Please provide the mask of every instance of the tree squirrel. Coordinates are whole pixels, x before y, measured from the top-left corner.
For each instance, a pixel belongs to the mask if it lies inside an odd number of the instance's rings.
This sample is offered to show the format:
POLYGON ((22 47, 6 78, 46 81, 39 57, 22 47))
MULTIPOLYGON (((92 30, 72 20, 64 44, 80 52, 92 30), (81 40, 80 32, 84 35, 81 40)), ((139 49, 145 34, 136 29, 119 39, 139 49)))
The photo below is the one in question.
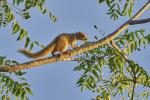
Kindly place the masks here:
POLYGON ((58 52, 63 52, 67 50, 67 49, 70 44, 73 49, 77 48, 76 43, 78 40, 82 40, 83 41, 87 40, 87 36, 83 33, 81 32, 77 32, 75 33, 70 34, 66 33, 63 33, 57 36, 50 44, 40 51, 33 53, 28 50, 24 49, 20 49, 19 52, 27 56, 27 57, 34 58, 39 58, 44 57, 44 56, 49 54, 50 52, 53 56, 55 52, 60 51, 58 52))

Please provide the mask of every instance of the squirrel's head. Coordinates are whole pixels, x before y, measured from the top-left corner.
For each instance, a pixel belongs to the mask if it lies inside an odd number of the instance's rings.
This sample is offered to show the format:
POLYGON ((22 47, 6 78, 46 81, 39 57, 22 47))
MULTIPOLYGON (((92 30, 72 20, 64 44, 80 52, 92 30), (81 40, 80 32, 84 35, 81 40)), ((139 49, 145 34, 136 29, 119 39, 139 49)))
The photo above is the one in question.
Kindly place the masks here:
POLYGON ((78 33, 77 31, 77 38, 80 40, 85 40, 83 41, 88 40, 87 36, 83 33, 79 31, 78 33))

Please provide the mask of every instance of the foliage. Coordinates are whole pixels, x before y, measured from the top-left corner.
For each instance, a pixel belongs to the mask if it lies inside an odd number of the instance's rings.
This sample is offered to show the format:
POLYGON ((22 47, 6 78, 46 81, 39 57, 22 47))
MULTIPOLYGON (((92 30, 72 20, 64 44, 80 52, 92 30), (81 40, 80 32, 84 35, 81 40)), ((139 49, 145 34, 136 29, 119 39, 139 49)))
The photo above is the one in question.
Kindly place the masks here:
MULTIPOLYGON (((32 95, 32 92, 30 88, 30 85, 24 77, 24 75, 27 73, 22 71, 16 71, 18 72, 10 73, 0 73, 0 99, 3 100, 11 100, 10 98, 14 96, 16 99, 23 100, 28 100, 28 95, 32 95)), ((0 65, 13 65, 20 64, 16 61, 12 61, 5 58, 7 57, 0 56, 0 65)))
POLYGON ((56 18, 44 5, 45 4, 45 0, 14 0, 10 1, 6 0, 1 0, 0 3, 0 27, 5 27, 9 24, 12 24, 12 34, 20 33, 19 34, 19 35, 17 39, 17 40, 21 41, 25 38, 26 38, 25 47, 26 48, 30 43, 30 49, 32 49, 34 45, 38 45, 38 46, 42 47, 44 46, 40 44, 36 41, 31 41, 31 39, 29 38, 27 30, 22 27, 19 23, 16 18, 17 15, 22 18, 26 20, 29 20, 27 19, 31 18, 30 13, 30 9, 33 8, 38 8, 41 13, 44 14, 48 14, 50 18, 53 22, 56 22, 57 19, 56 18))
POLYGON ((99 0, 99 2, 100 4, 106 2, 107 6, 108 6, 108 10, 107 14, 110 15, 111 18, 115 20, 117 20, 119 16, 124 16, 128 15, 130 18, 132 13, 134 2, 134 0, 99 0))
MULTIPOLYGON (((45 0, 14 0, 10 1, 6 0, 1 0, 0 3, 0 27, 5 27, 11 24, 12 28, 12 35, 18 34, 18 36, 17 41, 21 41, 24 39, 26 40, 24 46, 25 48, 29 46, 30 50, 36 45, 41 47, 43 48, 44 46, 39 43, 37 42, 39 41, 32 41, 29 36, 27 30, 23 28, 17 20, 17 18, 18 16, 24 19, 25 20, 27 20, 31 18, 30 13, 30 9, 33 8, 38 8, 41 13, 44 14, 48 14, 51 20, 51 21, 55 22, 57 20, 55 16, 45 7, 45 0)), ((6 74, 7 73, 0 73, 0 99, 5 100, 9 100, 13 97, 20 100, 28 100, 28 95, 32 95, 32 92, 30 88, 30 85, 24 77, 24 74, 26 74, 26 72, 18 71, 18 72, 6 74)), ((12 61, 5 58, 7 57, 0 56, 0 65, 7 65, 5 64, 11 65, 15 65, 19 63, 16 61, 12 61)))
MULTIPOLYGON (((137 62, 125 57, 130 55, 136 51, 137 52, 141 50, 141 48, 146 48, 150 42, 150 34, 145 35, 143 29, 132 32, 126 31, 124 35, 117 36, 114 40, 115 44, 120 48, 121 48, 121 52, 109 44, 104 45, 98 48, 92 50, 81 55, 81 56, 78 60, 79 65, 74 68, 74 70, 82 72, 82 76, 81 76, 76 84, 80 87, 82 92, 85 88, 95 93, 99 94, 95 100, 100 100, 101 98, 110 99, 110 97, 115 96, 121 95, 123 99, 127 96, 133 100, 133 97, 137 96, 137 97, 141 96, 144 98, 148 98, 149 94, 150 81, 150 77, 142 65, 141 67, 137 62), (143 90, 140 94, 134 90, 140 88, 138 87, 143 86, 143 90)), ((48 14, 51 20, 51 21, 55 22, 57 20, 55 16, 45 7, 45 0, 14 0, 10 1, 6 0, 0 0, 0 27, 5 27, 11 23, 12 29, 12 35, 18 34, 17 42, 26 39, 24 47, 27 49, 28 45, 31 50, 35 45, 43 47, 43 45, 39 44, 38 41, 32 41, 29 36, 27 30, 23 28, 17 20, 17 15, 25 20, 31 19, 30 10, 32 8, 38 8, 42 14, 48 14)), ((32 95, 32 92, 30 88, 30 85, 24 77, 26 72, 19 71, 14 73, 0 73, 0 96, 2 100, 10 99, 13 95, 17 99, 28 100, 28 95, 32 95)), ((135 0, 99 0, 99 4, 106 3, 108 10, 107 14, 113 19, 116 20, 121 16, 127 16, 131 17, 133 6, 135 0)), ((4 57, 0 56, 0 65, 13 65, 18 64, 18 62, 9 60, 4 57)), ((92 42, 86 43, 91 44, 92 42)))
POLYGON ((78 86, 81 87, 81 92, 85 88, 95 93, 95 92, 100 94, 99 96, 103 98, 106 98, 111 95, 111 96, 115 96, 121 94, 123 99, 124 98, 123 96, 128 95, 131 99, 135 96, 139 96, 135 90, 136 86, 137 88, 141 86, 143 86, 144 87, 143 92, 141 92, 140 96, 148 98, 149 92, 148 90, 150 86, 150 77, 147 73, 144 69, 142 69, 144 68, 134 61, 129 59, 128 57, 126 60, 125 56, 132 54, 135 51, 139 51, 144 47, 145 49, 150 42, 150 34, 144 35, 144 31, 145 30, 141 29, 134 32, 130 32, 126 31, 124 35, 121 35, 115 38, 114 41, 119 48, 122 48, 122 52, 119 52, 109 44, 100 47, 85 53, 82 55, 78 66, 73 69, 76 71, 81 71, 83 72, 77 83, 78 86))

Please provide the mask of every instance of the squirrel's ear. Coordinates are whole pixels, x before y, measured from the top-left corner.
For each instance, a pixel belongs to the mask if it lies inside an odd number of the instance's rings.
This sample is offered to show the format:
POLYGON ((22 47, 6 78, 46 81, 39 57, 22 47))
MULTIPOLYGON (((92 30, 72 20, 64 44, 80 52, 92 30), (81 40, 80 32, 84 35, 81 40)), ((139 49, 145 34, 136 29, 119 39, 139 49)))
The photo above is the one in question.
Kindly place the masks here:
POLYGON ((77 37, 80 38, 81 32, 79 30, 77 33, 77 37))
POLYGON ((82 33, 79 31, 76 33, 79 35, 82 33))
POLYGON ((78 31, 79 34, 82 32, 78 31))

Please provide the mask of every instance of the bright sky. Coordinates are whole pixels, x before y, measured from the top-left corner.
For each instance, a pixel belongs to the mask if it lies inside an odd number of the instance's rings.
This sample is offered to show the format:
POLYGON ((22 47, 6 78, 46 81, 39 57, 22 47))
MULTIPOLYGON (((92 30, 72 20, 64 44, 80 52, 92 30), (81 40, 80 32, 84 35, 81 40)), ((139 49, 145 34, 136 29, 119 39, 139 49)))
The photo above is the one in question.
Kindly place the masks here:
MULTIPOLYGON (((23 19, 18 19, 23 27, 28 30, 29 33, 32 40, 36 40, 45 45, 49 44, 57 35, 63 32, 68 32, 68 33, 80 31, 87 33, 88 37, 89 37, 89 41, 93 41, 95 34, 102 38, 102 35, 97 32, 93 27, 95 24, 101 29, 105 31, 107 35, 114 31, 117 27, 125 22, 129 18, 122 18, 117 21, 110 20, 109 16, 106 15, 106 9, 105 5, 99 5, 98 0, 47 0, 46 4, 49 9, 57 16, 58 20, 56 23, 51 23, 48 16, 40 14, 39 10, 31 9, 31 19, 27 21, 21 20, 23 19)), ((72 70, 78 64, 75 62, 68 61, 66 62, 62 62, 52 63, 35 68, 26 70, 28 72, 26 78, 31 85, 34 95, 29 100, 89 100, 94 97, 93 93, 86 90, 80 93, 80 88, 76 87, 76 83, 81 74, 72 70)), ((0 30, 0 38, 1 42, 0 43, 1 47, 0 52, 1 55, 6 56, 10 59, 19 61, 21 63, 32 60, 18 53, 17 50, 19 48, 23 48, 24 42, 16 42, 17 35, 11 35, 9 29, 4 29, 4 28, 0 30)), ((130 57, 138 61, 141 65, 145 66, 143 69, 150 70, 149 66, 150 46, 141 52, 136 53, 130 57)), ((148 0, 137 0, 135 4, 134 13, 148 0)), ((136 26, 131 26, 130 29, 139 29, 146 26, 147 32, 150 32, 150 29, 148 30, 150 23, 136 26)), ((150 17, 150 9, 145 12, 142 18, 146 18, 150 17)), ((42 48, 35 47, 34 52, 39 50, 42 48)))

